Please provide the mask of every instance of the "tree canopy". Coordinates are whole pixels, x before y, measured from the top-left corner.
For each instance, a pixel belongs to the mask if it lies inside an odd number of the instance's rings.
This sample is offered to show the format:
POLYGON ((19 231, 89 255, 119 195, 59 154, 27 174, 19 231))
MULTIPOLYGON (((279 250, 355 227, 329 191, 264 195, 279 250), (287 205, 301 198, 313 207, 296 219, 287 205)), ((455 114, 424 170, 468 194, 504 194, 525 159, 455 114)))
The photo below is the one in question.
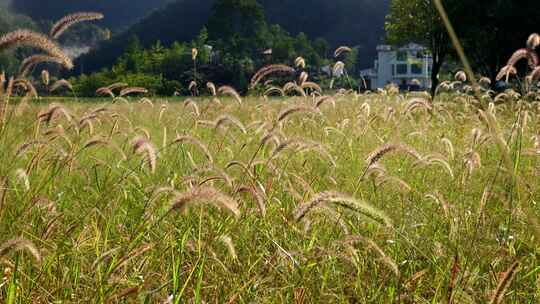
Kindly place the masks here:
MULTIPOLYGON (((344 45, 357 46, 359 51, 358 62, 361 67, 371 66, 376 53, 376 45, 381 42, 381 38, 384 34, 384 17, 387 13, 390 0, 335 0, 330 2, 326 0, 299 1, 295 0, 257 0, 261 6, 268 25, 280 24, 280 28, 294 36, 303 32, 311 41, 322 37, 332 48, 344 45)), ((107 66, 111 66, 119 56, 123 53, 130 38, 135 35, 139 38, 142 45, 148 47, 159 40, 167 47, 176 41, 189 41, 195 38, 203 26, 207 24, 212 13, 216 0, 183 0, 171 2, 162 9, 155 11, 123 33, 116 35, 111 41, 104 43, 88 55, 81 58, 79 66, 84 65, 84 72, 95 71, 107 66)), ((221 4, 231 4, 245 6, 254 5, 255 1, 222 1, 221 4)), ((226 35, 220 28, 215 30, 209 25, 210 40, 215 40, 211 32, 217 32, 216 36, 226 35)), ((115 12, 109 13, 105 12, 107 18, 115 18, 115 12)), ((243 12, 228 12, 234 16, 243 12)))
POLYGON ((264 47, 264 43, 267 32, 267 26, 262 6, 255 0, 217 0, 212 9, 212 15, 208 21, 209 38, 214 41, 219 42, 218 44, 223 48, 228 48, 232 52, 237 52, 254 51, 253 47, 264 47))
MULTIPOLYGON (((292 64, 296 57, 301 56, 305 58, 310 75, 316 76, 323 64, 331 64, 326 58, 330 55, 328 42, 321 38, 312 41, 306 34, 301 32, 293 36, 280 26, 267 24, 263 7, 255 0, 216 0, 210 10, 211 14, 199 34, 189 42, 173 42, 169 41, 154 43, 150 48, 145 40, 146 36, 132 35, 122 42, 123 46, 118 60, 111 58, 113 68, 109 71, 102 72, 89 78, 85 76, 81 77, 84 87, 84 94, 91 94, 96 84, 108 81, 113 82, 122 79, 124 74, 131 75, 131 80, 140 83, 135 76, 140 74, 140 79, 153 75, 155 81, 145 80, 155 85, 149 88, 152 92, 169 95, 176 91, 181 91, 185 94, 189 94, 184 85, 194 79, 200 84, 210 81, 220 84, 231 85, 241 91, 246 91, 249 85, 248 81, 258 68, 273 63, 285 63, 292 64), (201 52, 196 63, 196 73, 191 58, 191 48, 196 48, 201 52), (271 49, 271 55, 264 52, 271 49)), ((78 64, 88 69, 88 60, 97 57, 90 55, 81 57, 78 64)), ((356 58, 351 58, 347 64, 351 67, 356 64, 356 58)), ((168 14, 162 18, 160 24, 167 24, 165 19, 168 14)), ((150 17, 146 22, 158 20, 150 17)), ((111 47, 118 43, 112 42, 111 47)))
MULTIPOLYGON (((494 78, 498 71, 515 50, 523 47, 528 36, 532 33, 540 30, 540 20, 536 16, 540 9, 540 1, 523 1, 503 0, 497 1, 487 0, 471 1, 447 0, 443 3, 453 25, 476 72, 494 78)), ((387 42, 399 44, 413 41, 424 45, 430 49, 434 58, 432 73, 433 92, 438 82, 437 76, 443 63, 454 55, 453 48, 445 28, 432 0, 392 0, 385 27, 387 32, 387 42)))
MULTIPOLYGON (((425 46, 430 50, 433 57, 433 63, 431 79, 432 81, 432 95, 439 81, 438 76, 439 72, 451 49, 450 40, 445 27, 433 3, 433 0, 392 0, 389 12, 385 26, 387 35, 386 37, 388 42, 394 44, 405 44, 409 42, 414 42, 419 43, 425 46)), ((450 0, 445 3, 452 2, 453 6, 450 16, 453 17, 459 16, 458 7, 462 5, 456 0, 450 0)))
MULTIPOLYGON (((113 82, 121 81, 136 85, 144 86, 154 93, 168 95, 178 92, 185 94, 193 93, 186 86, 193 80, 201 86, 210 80, 218 85, 231 85, 243 93, 248 89, 250 77, 261 67, 273 63, 285 63, 292 64, 295 58, 302 55, 307 63, 306 69, 312 77, 316 77, 323 64, 328 64, 329 46, 324 39, 311 40, 304 32, 293 36, 278 25, 267 26, 262 7, 254 0, 218 0, 213 7, 208 23, 190 43, 175 42, 169 47, 165 46, 159 41, 146 49, 138 37, 133 35, 126 44, 125 51, 113 65, 111 69, 107 69, 87 76, 83 75, 75 81, 78 91, 83 95, 92 95, 97 88, 113 82), (193 47, 198 50, 198 56, 193 60, 191 51, 193 47), (272 53, 265 53, 269 48, 272 53)), ((350 67, 355 65, 356 56, 347 62, 350 67)))
MULTIPOLYGON (((494 79, 499 69, 504 66, 509 58, 517 49, 525 47, 525 42, 530 34, 540 31, 540 18, 538 18, 538 12, 540 12, 540 1, 508 0, 491 1, 487 0, 478 0, 470 3, 462 20, 472 26, 465 26, 461 31, 460 35, 463 41, 467 55, 473 64, 473 67, 477 72, 494 79)), ((456 19, 458 23, 460 19, 456 19)))

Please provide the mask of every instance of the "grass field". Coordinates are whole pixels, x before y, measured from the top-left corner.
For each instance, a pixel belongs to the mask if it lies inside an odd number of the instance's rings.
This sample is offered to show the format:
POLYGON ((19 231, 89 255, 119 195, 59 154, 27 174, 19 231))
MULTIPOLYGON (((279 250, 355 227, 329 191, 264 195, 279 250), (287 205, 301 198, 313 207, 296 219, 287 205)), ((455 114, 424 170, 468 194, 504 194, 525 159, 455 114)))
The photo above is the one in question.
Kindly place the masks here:
POLYGON ((221 104, 202 98, 189 102, 132 99, 128 102, 72 102, 31 104, 26 108, 10 107, 0 138, 0 303, 138 302, 163 303, 534 303, 540 302, 539 226, 540 174, 540 104, 505 95, 484 109, 465 95, 442 95, 432 104, 424 96, 375 94, 367 95, 337 95, 331 98, 244 99, 243 103, 222 97, 221 104))

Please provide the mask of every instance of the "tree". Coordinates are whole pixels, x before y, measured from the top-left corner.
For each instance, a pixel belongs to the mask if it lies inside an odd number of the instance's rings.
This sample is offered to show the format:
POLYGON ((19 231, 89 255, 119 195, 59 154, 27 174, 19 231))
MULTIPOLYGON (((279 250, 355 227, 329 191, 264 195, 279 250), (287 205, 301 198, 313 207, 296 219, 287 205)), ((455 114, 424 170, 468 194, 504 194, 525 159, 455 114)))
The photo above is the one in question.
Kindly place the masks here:
POLYGON ((330 46, 328 42, 324 39, 319 37, 320 38, 315 39, 313 43, 313 46, 316 51, 321 58, 326 58, 330 56, 330 46))
POLYGON ((422 44, 428 48, 431 52, 433 57, 433 63, 431 76, 432 84, 431 93, 434 94, 439 82, 438 77, 441 68, 451 49, 449 36, 435 7, 432 0, 393 0, 390 6, 390 10, 385 27, 387 34, 387 41, 393 44, 405 44, 409 42, 414 42, 422 44))
POLYGON ((212 14, 208 22, 208 35, 210 40, 219 42, 221 48, 237 54, 251 55, 255 53, 256 47, 264 44, 267 33, 267 27, 262 6, 255 0, 219 0, 213 5, 212 14))
MULTIPOLYGON (((78 58, 75 65, 79 67, 84 66, 84 72, 98 71, 103 67, 111 67, 123 53, 130 37, 135 34, 146 49, 159 39, 167 47, 176 41, 185 42, 195 39, 200 30, 214 13, 213 8, 222 1, 214 0, 161 0, 157 1, 139 0, 118 0, 114 1, 98 0, 63 0, 65 5, 58 14, 55 7, 54 13, 61 15, 66 12, 82 10, 100 10, 96 5, 107 7, 103 11, 107 18, 99 23, 108 26, 113 22, 129 23, 121 17, 125 14, 137 18, 136 10, 140 9, 139 2, 146 2, 142 7, 159 6, 153 2, 159 3, 166 2, 166 6, 156 11, 145 10, 146 17, 135 24, 125 31, 115 31, 116 26, 111 28, 115 34, 113 39, 103 42, 89 53, 78 58)), ((383 23, 389 7, 390 0, 312 0, 308 1, 288 0, 256 0, 264 9, 267 24, 278 24, 287 32, 294 37, 302 31, 311 39, 320 37, 328 41, 332 50, 341 45, 353 46, 360 43, 362 47, 358 65, 362 67, 371 66, 376 55, 376 46, 384 32, 383 23)), ((33 3, 37 9, 49 11, 49 5, 62 0, 54 0, 47 1, 47 9, 41 5, 44 0, 16 0, 13 4, 26 3, 33 3)), ((249 44, 237 39, 237 46, 252 51, 249 44)), ((230 10, 233 18, 240 20, 236 16, 245 12, 230 10)), ((216 31, 209 28, 209 41, 216 41, 215 36, 210 33, 216 31)), ((255 13, 259 10, 254 1, 245 1, 255 6, 255 13)), ((208 43, 218 49, 218 44, 208 43)), ((75 69, 74 73, 80 73, 80 69, 75 69)), ((331 57, 328 51, 325 57, 331 57)), ((221 15, 227 18, 232 16, 221 15)), ((260 47, 264 46, 265 39, 260 47)))
MULTIPOLYGON (((492 0, 463 1, 455 0, 446 0, 442 2, 445 8, 475 72, 489 76, 493 81, 499 69, 503 66, 514 51, 525 46, 525 42, 529 35, 540 28, 540 22, 537 15, 540 10, 540 1, 492 0)), ((387 18, 386 29, 388 42, 398 44, 414 41, 425 45, 431 50, 434 60, 431 78, 433 83, 432 90, 433 94, 438 82, 437 76, 444 61, 450 56, 454 55, 449 37, 432 0, 393 0, 387 18)))
POLYGON ((271 63, 280 63, 287 62, 287 60, 293 56, 294 46, 294 40, 281 26, 277 25, 272 25, 269 30, 269 34, 268 41, 273 51, 271 57, 271 63))
MULTIPOLYGON (((505 65, 508 59, 514 51, 525 46, 525 41, 531 33, 540 30, 540 20, 537 15, 540 10, 540 1, 493 0, 480 0, 469 3, 468 8, 460 18, 469 26, 463 29, 460 37, 464 45, 465 51, 474 66, 475 71, 494 79, 500 68, 505 65)), ((523 63, 524 68, 527 63, 523 63)))
POLYGON ((329 52, 329 44, 323 39, 319 39, 315 42, 311 41, 306 34, 300 33, 293 37, 278 25, 267 26, 262 8, 256 0, 217 0, 214 6, 213 13, 206 27, 202 26, 198 36, 191 37, 191 42, 156 43, 149 45, 138 35, 132 35, 122 46, 122 53, 117 61, 111 64, 110 74, 107 70, 96 76, 79 77, 85 92, 93 93, 94 86, 91 81, 102 83, 109 79, 111 83, 121 79, 127 79, 138 82, 148 76, 152 83, 152 92, 169 95, 176 91, 188 93, 185 88, 189 82, 195 80, 199 85, 211 81, 218 85, 231 85, 243 93, 247 91, 250 77, 261 67, 273 63, 286 63, 291 64, 298 55, 304 57, 307 63, 306 71, 315 79, 329 52), (192 55, 193 47, 198 50, 195 70, 192 55), (264 54, 263 50, 273 49, 272 54, 264 54))
POLYGON ((125 54, 119 58, 119 62, 118 66, 122 67, 123 70, 130 70, 137 71, 142 66, 143 56, 143 50, 139 40, 136 36, 133 36, 128 44, 125 54))

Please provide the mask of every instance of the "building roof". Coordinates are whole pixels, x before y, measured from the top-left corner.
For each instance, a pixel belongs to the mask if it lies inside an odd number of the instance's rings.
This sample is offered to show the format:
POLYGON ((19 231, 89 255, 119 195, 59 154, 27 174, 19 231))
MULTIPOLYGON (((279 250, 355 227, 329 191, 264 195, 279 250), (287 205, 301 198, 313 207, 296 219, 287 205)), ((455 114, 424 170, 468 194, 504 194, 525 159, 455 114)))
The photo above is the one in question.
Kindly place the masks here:
POLYGON ((362 70, 359 72, 361 76, 366 77, 377 77, 377 71, 373 68, 368 68, 370 69, 366 69, 362 70))
POLYGON ((396 50, 403 51, 423 51, 427 49, 427 48, 419 44, 413 43, 408 43, 408 44, 401 46, 398 47, 390 45, 378 45, 377 47, 377 51, 381 52, 396 51, 396 50))

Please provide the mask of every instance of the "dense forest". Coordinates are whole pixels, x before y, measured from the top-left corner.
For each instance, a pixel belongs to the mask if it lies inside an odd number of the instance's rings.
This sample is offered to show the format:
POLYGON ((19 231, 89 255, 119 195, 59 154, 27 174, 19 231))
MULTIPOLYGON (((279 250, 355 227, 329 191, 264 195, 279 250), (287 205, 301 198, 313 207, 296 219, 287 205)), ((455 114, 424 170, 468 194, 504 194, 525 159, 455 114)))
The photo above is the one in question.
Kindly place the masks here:
MULTIPOLYGON (((64 38, 63 44, 73 45, 74 53, 77 57, 75 68, 70 75, 94 74, 103 81, 114 80, 121 72, 152 75, 163 78, 159 85, 153 86, 154 92, 170 93, 180 86, 176 83, 187 80, 189 72, 177 70, 175 75, 156 68, 161 63, 153 62, 151 68, 139 61, 135 70, 124 64, 127 57, 143 58, 133 55, 134 46, 153 59, 162 51, 178 54, 179 48, 188 49, 192 46, 202 47, 200 37, 207 28, 205 43, 215 46, 214 53, 219 54, 219 62, 212 62, 214 66, 210 68, 209 62, 201 62, 203 72, 198 76, 210 78, 215 81, 223 81, 227 77, 232 77, 229 83, 245 89, 247 75, 260 65, 267 62, 269 58, 258 58, 258 54, 265 49, 276 49, 271 62, 289 61, 300 55, 306 56, 313 72, 318 72, 323 64, 330 64, 331 49, 341 45, 354 46, 353 58, 347 58, 351 72, 359 66, 366 67, 372 64, 376 44, 382 40, 384 19, 388 9, 390 0, 377 1, 371 0, 337 0, 333 2, 314 0, 308 4, 304 1, 280 0, 241 0, 221 1, 217 0, 101 1, 79 0, 50 0, 45 8, 41 1, 33 0, 12 1, 11 8, 15 13, 27 15, 37 23, 36 28, 45 31, 55 20, 68 13, 76 11, 103 11, 107 17, 96 24, 100 27, 110 29, 113 34, 112 39, 103 39, 105 35, 93 24, 75 27, 72 34, 64 38), (247 14, 259 13, 256 19, 246 23, 254 33, 241 33, 242 39, 224 33, 222 25, 229 17, 234 21, 239 13, 233 10, 244 6, 247 14), (224 69, 243 72, 241 77, 225 73, 224 69), (73 41, 77 36, 82 37, 81 41, 73 41), (84 45, 84 41, 89 41, 89 45, 84 45), (249 8, 256 4, 257 9, 249 8), (91 46, 91 52, 85 52, 91 46), (174 86, 169 81, 176 81, 174 86)), ((190 65, 177 57, 176 68, 189 70, 190 65)), ((131 79, 136 82, 144 78, 131 75, 131 79)), ((92 90, 85 83, 86 91, 92 90)), ((244 19, 248 16, 240 13, 244 19)), ((14 60, 12 68, 17 66, 14 60)))
POLYGON ((384 34, 384 19, 390 4, 390 0, 336 0, 332 1, 320 0, 303 1, 293 0, 259 0, 265 9, 268 22, 272 24, 278 24, 294 35, 303 32, 313 38, 321 37, 328 41, 332 46, 347 45, 360 47, 364 58, 360 58, 360 64, 366 63, 366 58, 372 58, 376 44, 380 43, 384 34))
POLYGON ((128 44, 133 37, 137 37, 142 46, 149 47, 159 40, 162 44, 168 46, 177 41, 182 42, 190 41, 196 37, 209 18, 213 0, 187 0, 183 1, 177 1, 168 5, 163 9, 153 12, 149 17, 142 20, 124 32, 115 36, 112 40, 102 43, 98 48, 88 55, 81 57, 78 61, 78 68, 77 73, 86 73, 96 71, 102 68, 111 66, 124 52, 128 44))
MULTIPOLYGON (((359 66, 368 66, 372 64, 376 44, 380 42, 384 34, 384 18, 388 9, 390 0, 337 0, 333 1, 313 0, 308 5, 305 1, 287 0, 260 0, 268 24, 277 24, 294 36, 301 32, 306 33, 309 39, 324 38, 333 48, 342 44, 360 47, 359 66)), ((189 41, 195 38, 201 29, 208 21, 215 0, 183 0, 171 3, 164 8, 155 12, 109 42, 102 45, 99 49, 80 60, 85 72, 96 71, 103 67, 111 65, 123 52, 128 42, 133 36, 137 36, 143 46, 149 46, 160 40, 166 47, 177 41, 189 41)), ((114 13, 108 18, 115 18, 114 13)))
MULTIPOLYGON (((267 24, 263 6, 255 0, 218 0, 210 8, 210 15, 206 23, 200 25, 201 30, 197 32, 195 37, 187 42, 165 40, 154 42, 148 47, 144 36, 132 33, 125 38, 118 59, 111 59, 115 62, 99 72, 85 73, 75 81, 78 91, 82 94, 92 94, 96 88, 118 81, 147 87, 151 92, 163 95, 170 95, 174 93, 191 94, 198 94, 200 90, 188 90, 187 84, 194 80, 200 85, 210 81, 220 85, 232 85, 243 93, 247 90, 249 79, 257 69, 265 65, 281 63, 292 64, 297 57, 302 56, 307 64, 304 68, 314 80, 328 75, 322 71, 323 66, 330 66, 334 63, 332 49, 326 40, 321 38, 311 39, 304 33, 292 35, 277 24, 267 24), (192 58, 192 49, 198 50, 198 56, 192 58)), ((354 72, 359 49, 354 49, 341 58, 350 72, 354 72)), ((78 65, 87 72, 87 58, 95 58, 92 53, 78 61, 78 65)), ((161 26, 168 27, 168 22, 160 22, 161 26)), ((355 85, 353 79, 348 86, 355 85)), ((147 20, 158 20, 151 18, 147 20)), ((322 81, 329 79, 318 79, 322 81)))

